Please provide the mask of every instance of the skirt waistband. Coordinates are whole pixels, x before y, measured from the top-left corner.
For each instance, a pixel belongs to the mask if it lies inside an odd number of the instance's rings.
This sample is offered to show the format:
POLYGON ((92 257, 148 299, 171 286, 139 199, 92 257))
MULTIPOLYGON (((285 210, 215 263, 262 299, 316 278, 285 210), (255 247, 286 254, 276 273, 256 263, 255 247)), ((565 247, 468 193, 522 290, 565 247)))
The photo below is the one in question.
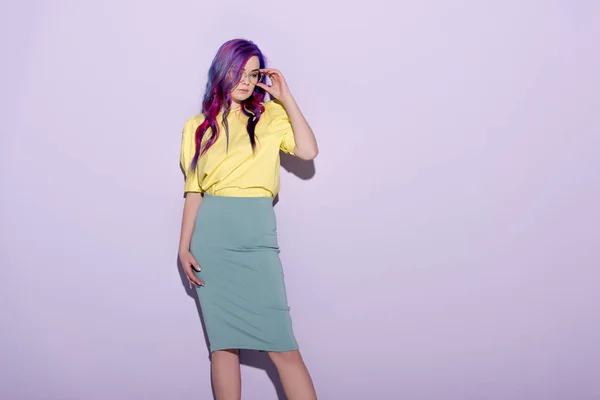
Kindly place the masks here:
POLYGON ((216 195, 205 193, 203 195, 203 202, 208 201, 208 202, 237 203, 259 203, 272 204, 274 200, 272 197, 262 196, 230 196, 216 195))
POLYGON ((274 194, 270 191, 262 187, 249 187, 245 188, 231 187, 224 187, 217 189, 213 188, 208 189, 204 194, 209 194, 213 196, 222 197, 263 197, 274 198, 274 194))

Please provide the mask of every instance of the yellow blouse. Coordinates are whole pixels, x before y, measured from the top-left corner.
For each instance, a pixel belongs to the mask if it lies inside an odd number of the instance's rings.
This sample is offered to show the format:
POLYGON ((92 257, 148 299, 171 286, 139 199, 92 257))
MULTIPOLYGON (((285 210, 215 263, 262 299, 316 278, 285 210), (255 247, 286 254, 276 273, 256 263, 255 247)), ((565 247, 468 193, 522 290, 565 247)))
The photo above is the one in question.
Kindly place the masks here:
MULTIPOLYGON (((218 114, 217 121, 220 130, 218 138, 208 151, 199 158, 195 172, 190 170, 190 165, 195 153, 195 131, 205 118, 200 114, 188 119, 183 129, 180 162, 186 174, 185 192, 198 192, 221 196, 244 197, 274 197, 280 190, 280 149, 290 154, 294 154, 295 140, 291 123, 283 105, 276 100, 264 103, 265 109, 255 129, 256 149, 253 153, 246 127, 248 118, 239 110, 231 111, 227 119, 229 127, 229 144, 228 149, 224 125, 221 120, 222 114, 218 114)), ((209 131, 204 140, 211 136, 209 131)))

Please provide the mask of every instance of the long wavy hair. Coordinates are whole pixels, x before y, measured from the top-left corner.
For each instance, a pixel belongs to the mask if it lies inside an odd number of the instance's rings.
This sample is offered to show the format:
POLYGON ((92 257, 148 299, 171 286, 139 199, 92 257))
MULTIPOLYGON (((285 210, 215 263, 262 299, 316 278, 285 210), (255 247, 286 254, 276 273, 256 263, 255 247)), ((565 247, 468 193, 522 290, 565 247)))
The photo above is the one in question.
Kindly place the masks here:
MULTIPOLYGON (((223 111, 222 120, 227 138, 227 146, 229 142, 229 129, 227 120, 231 107, 231 91, 240 82, 244 66, 252 56, 257 56, 259 60, 259 68, 266 68, 265 58, 258 46, 251 41, 242 39, 234 39, 224 43, 218 50, 209 69, 208 78, 201 111, 205 118, 195 132, 195 141, 196 147, 194 156, 191 163, 191 170, 195 169, 199 157, 205 153, 216 141, 220 133, 217 118, 220 112, 223 111), (204 138, 209 134, 210 135, 203 144, 204 138)), ((248 117, 247 130, 251 147, 254 152, 256 145, 255 128, 265 107, 261 104, 265 97, 265 90, 255 85, 252 95, 241 104, 241 110, 248 117)), ((264 75, 259 82, 264 82, 264 75)))

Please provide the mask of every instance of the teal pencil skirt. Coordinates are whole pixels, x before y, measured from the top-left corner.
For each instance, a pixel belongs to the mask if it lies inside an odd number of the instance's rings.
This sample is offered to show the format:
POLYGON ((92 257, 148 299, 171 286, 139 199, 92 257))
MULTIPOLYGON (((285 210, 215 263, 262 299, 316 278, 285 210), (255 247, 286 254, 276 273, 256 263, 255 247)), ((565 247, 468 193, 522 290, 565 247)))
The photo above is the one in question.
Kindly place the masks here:
POLYGON ((271 197, 224 197, 205 194, 197 215, 190 248, 191 253, 200 265, 201 271, 195 273, 206 285, 196 287, 211 351, 227 349, 248 349, 277 352, 295 350, 298 346, 293 331, 287 300, 283 271, 279 256, 275 215, 271 197))

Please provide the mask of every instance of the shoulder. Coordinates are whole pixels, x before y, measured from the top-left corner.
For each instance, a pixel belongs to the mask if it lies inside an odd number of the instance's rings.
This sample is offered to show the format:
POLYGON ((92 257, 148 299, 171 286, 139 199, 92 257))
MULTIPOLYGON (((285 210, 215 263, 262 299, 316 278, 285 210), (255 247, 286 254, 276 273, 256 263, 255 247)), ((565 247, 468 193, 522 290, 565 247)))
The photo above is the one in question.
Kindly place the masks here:
POLYGON ((269 131, 277 133, 287 133, 292 131, 291 122, 284 105, 279 100, 273 100, 263 103, 265 110, 261 117, 261 121, 264 121, 264 125, 269 131))
POLYGON ((265 112, 264 113, 267 118, 275 118, 279 117, 284 116, 286 115, 286 111, 285 108, 281 102, 277 100, 271 100, 267 102, 262 103, 265 108, 265 112))
POLYGON ((184 125, 183 130, 183 135, 190 134, 196 131, 197 127, 203 122, 205 118, 203 114, 197 114, 187 119, 184 125))
POLYGON ((203 114, 197 114, 187 119, 185 126, 191 126, 196 125, 196 127, 200 125, 204 120, 205 118, 203 114))

